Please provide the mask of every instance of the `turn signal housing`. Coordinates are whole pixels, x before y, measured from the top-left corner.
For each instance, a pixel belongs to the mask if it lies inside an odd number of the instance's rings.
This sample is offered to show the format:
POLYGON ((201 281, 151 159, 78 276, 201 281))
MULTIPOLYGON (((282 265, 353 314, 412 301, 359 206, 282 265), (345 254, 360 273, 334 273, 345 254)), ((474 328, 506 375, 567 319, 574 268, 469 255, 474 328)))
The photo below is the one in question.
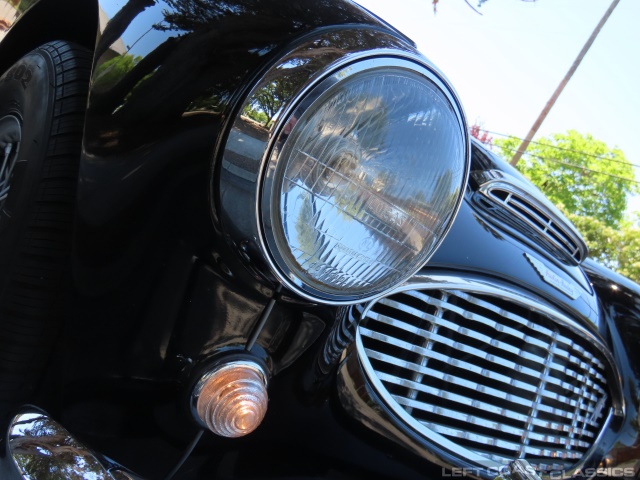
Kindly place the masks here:
POLYGON ((201 424, 217 435, 230 438, 242 437, 254 431, 261 423, 266 413, 268 401, 267 386, 267 376, 265 372, 258 364, 251 361, 244 360, 226 363, 219 366, 203 375, 196 385, 192 395, 196 420, 201 424))

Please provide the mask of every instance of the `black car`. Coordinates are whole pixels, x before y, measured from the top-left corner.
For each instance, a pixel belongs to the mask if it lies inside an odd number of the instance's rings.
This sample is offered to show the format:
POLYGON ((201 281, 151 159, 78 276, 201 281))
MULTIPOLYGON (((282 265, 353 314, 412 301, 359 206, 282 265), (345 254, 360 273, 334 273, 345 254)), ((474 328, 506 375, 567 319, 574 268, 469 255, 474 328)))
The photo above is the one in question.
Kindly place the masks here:
POLYGON ((3 0, 0 9, 0 219, 0 416, 3 430, 2 479, 243 478, 501 478, 637 477, 640 452, 638 424, 640 288, 590 260, 584 240, 567 219, 514 169, 470 137, 462 106, 445 77, 404 35, 351 1, 73 0, 3 0))

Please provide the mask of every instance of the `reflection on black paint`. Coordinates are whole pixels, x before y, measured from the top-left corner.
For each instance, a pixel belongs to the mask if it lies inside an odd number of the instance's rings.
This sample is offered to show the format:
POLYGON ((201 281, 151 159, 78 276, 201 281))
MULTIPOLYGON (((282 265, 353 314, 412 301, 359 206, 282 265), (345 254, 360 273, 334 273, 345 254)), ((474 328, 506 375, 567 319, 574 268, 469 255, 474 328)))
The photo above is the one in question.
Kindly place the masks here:
MULTIPOLYGON (((157 3, 152 0, 131 0, 108 23, 99 42, 95 82, 90 101, 90 115, 113 116, 127 131, 118 132, 119 142, 113 142, 113 131, 108 135, 110 147, 124 147, 123 142, 132 146, 147 136, 139 128, 144 125, 164 129, 169 121, 175 121, 187 111, 209 111, 218 115, 227 109, 236 89, 249 81, 251 72, 265 61, 265 57, 285 41, 303 32, 323 25, 368 22, 369 18, 350 4, 325 0, 315 3, 312 10, 305 2, 242 1, 224 2, 208 0, 169 0, 157 3), (115 41, 122 36, 140 13, 153 6, 162 9, 163 21, 150 25, 150 29, 167 33, 167 39, 143 57, 126 54, 119 59, 108 60, 104 54, 115 41)), ((279 83, 245 114, 261 123, 268 124, 284 98, 290 93, 287 84, 279 83)), ((359 33, 350 42, 361 47, 377 45, 374 35, 359 33)), ((304 76, 314 71, 313 62, 303 64, 291 58, 291 69, 304 76)), ((318 57, 337 53, 328 41, 312 47, 318 57)), ((91 138, 90 148, 107 145, 96 138, 91 138)), ((99 137, 104 136, 106 132, 94 132, 99 137)))

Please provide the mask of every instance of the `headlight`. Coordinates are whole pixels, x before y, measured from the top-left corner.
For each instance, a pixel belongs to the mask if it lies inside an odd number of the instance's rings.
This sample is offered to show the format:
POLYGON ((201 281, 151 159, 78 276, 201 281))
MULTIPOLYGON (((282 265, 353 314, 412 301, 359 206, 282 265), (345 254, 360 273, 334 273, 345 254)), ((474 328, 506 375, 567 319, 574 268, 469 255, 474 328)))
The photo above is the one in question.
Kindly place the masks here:
MULTIPOLYGON (((462 114, 452 92, 434 70, 418 59, 404 54, 404 58, 388 56, 359 59, 337 68, 294 92, 287 108, 283 108, 270 130, 257 175, 255 202, 255 239, 275 277, 302 296, 316 300, 335 303, 352 303, 371 298, 393 288, 415 273, 431 256, 449 228, 459 206, 468 171, 468 139, 462 114)), ((225 155, 228 164, 234 163, 234 142, 247 143, 249 139, 240 137, 241 121, 236 119, 237 130, 232 130, 225 155)), ((263 88, 273 88, 273 80, 267 73, 263 88)), ((257 88, 249 98, 257 98, 261 91, 257 88)), ((295 84, 285 75, 288 85, 295 84)))

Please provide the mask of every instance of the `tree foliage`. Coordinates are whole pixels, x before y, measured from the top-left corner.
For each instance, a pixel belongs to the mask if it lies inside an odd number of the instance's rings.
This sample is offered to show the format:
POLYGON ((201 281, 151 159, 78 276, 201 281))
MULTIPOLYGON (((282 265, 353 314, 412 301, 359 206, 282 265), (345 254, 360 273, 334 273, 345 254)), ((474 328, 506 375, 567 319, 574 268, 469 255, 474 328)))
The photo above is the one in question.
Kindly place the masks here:
MULTIPOLYGON (((613 149, 589 135, 570 130, 565 134, 555 134, 530 145, 517 167, 560 208, 583 235, 590 251, 590 257, 635 281, 640 283, 640 228, 630 222, 623 220, 629 195, 639 192, 635 181, 633 166, 626 159, 619 149, 613 149)), ((513 138, 495 140, 494 144, 500 149, 504 158, 511 158, 522 140, 513 138)))
MULTIPOLYGON (((555 203, 565 208, 567 212, 581 216, 593 217, 609 227, 618 227, 623 218, 629 195, 638 192, 638 187, 634 180, 633 166, 627 161, 622 151, 616 148, 610 148, 603 142, 595 139, 589 134, 581 134, 573 129, 564 134, 554 134, 528 146, 527 151, 518 165, 518 169, 523 173, 555 203)), ((511 158, 519 146, 520 140, 512 137, 507 139, 496 140, 495 144, 499 147, 504 158, 511 158)))
POLYGON ((294 84, 286 79, 283 80, 273 81, 266 85, 257 92, 253 104, 249 105, 245 113, 251 118, 262 123, 266 126, 268 126, 283 104, 292 94, 294 84))
POLYGON ((104 86, 110 87, 116 84, 139 63, 142 57, 129 54, 124 54, 107 61, 97 67, 94 76, 95 88, 101 89, 104 86))
POLYGON ((598 219, 591 217, 568 214, 569 218, 583 235, 590 249, 590 257, 606 266, 615 270, 636 282, 640 282, 640 229, 629 222, 622 222, 621 226, 615 229, 608 226, 598 219))

